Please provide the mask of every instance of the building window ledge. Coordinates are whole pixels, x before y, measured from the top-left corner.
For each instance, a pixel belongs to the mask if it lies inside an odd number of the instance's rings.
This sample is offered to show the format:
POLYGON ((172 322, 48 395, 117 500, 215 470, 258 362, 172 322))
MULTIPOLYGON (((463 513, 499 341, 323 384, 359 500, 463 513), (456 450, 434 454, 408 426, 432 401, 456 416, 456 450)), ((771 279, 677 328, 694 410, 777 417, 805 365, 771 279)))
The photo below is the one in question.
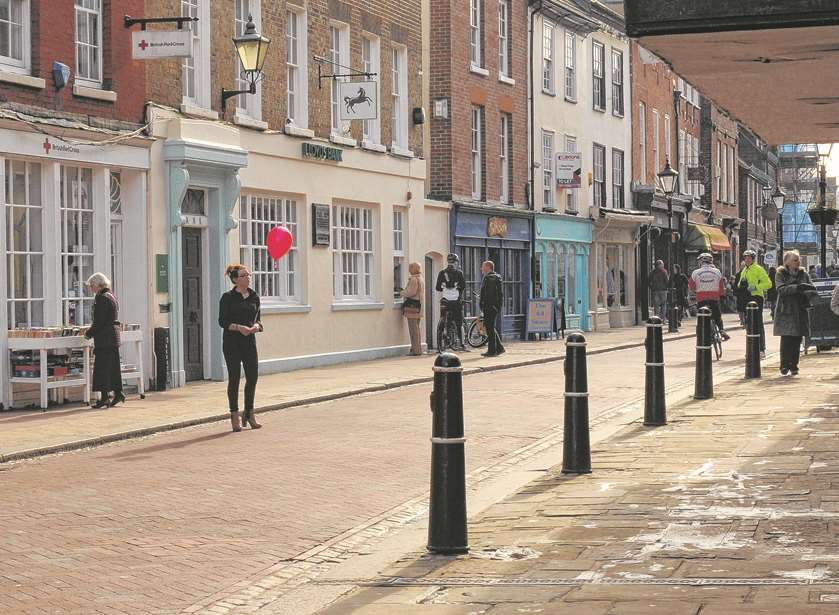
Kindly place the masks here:
POLYGON ((370 151, 382 153, 386 153, 387 149, 385 145, 379 143, 375 143, 370 141, 364 140, 361 144, 362 149, 370 151))
POLYGON ((38 89, 44 89, 46 84, 44 79, 28 75, 11 72, 5 67, 0 70, 0 82, 8 83, 38 89))
POLYGON ((515 79, 512 78, 506 75, 499 73, 498 76, 498 80, 503 83, 510 85, 515 85, 515 79))
POLYGON ((356 147, 357 145, 356 140, 350 137, 346 137, 339 135, 335 134, 331 134, 329 138, 330 142, 340 145, 351 147, 356 147))
POLYGON ((577 104, 578 102, 578 100, 577 99, 566 95, 565 97, 565 101, 572 104, 577 104))
POLYGON ((410 150, 401 148, 401 147, 395 144, 391 144, 390 152, 392 155, 404 158, 414 158, 415 154, 410 150))
POLYGON ((108 102, 115 102, 117 99, 117 94, 115 91, 105 90, 74 84, 73 89, 73 96, 88 98, 108 102))
POLYGON ((546 95, 553 97, 556 97, 556 92, 545 88, 542 88, 542 92, 545 96, 546 95))
POLYGON ((469 69, 472 73, 484 76, 489 76, 489 71, 488 69, 471 64, 469 69))
POLYGON ((283 130, 286 135, 311 139, 315 137, 315 134, 313 130, 307 128, 303 128, 298 126, 292 122, 287 122, 285 125, 283 130))
POLYGON ((240 114, 238 113, 234 115, 233 122, 238 125, 262 131, 267 130, 269 126, 267 122, 254 118, 246 114, 240 114))
POLYGON ((262 304, 260 309, 262 314, 302 313, 310 313, 312 309, 311 305, 295 304, 272 304, 262 304))
POLYGON ((332 311, 353 311, 376 310, 380 310, 384 309, 385 305, 384 303, 372 302, 334 302, 331 307, 332 311))
POLYGON ((183 103, 180 107, 181 113, 188 115, 205 119, 216 120, 218 119, 218 113, 215 111, 195 105, 191 103, 183 103))

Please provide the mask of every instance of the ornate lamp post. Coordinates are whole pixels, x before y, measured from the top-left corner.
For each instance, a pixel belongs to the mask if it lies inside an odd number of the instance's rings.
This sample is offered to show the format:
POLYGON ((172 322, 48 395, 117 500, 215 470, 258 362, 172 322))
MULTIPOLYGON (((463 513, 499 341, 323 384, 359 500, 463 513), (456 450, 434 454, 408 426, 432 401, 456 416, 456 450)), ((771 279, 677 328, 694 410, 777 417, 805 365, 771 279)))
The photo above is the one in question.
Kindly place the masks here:
POLYGON ((778 213, 777 231, 778 237, 778 251, 779 251, 777 263, 782 263, 784 249, 783 238, 783 211, 786 195, 779 185, 777 185, 771 195, 771 199, 778 213))
POLYGON ((679 173, 670 167, 669 158, 666 158, 665 167, 658 174, 662 189, 667 197, 668 207, 668 227, 669 231, 668 246, 668 267, 670 271, 670 275, 668 287, 668 304, 669 308, 668 321, 668 332, 674 333, 678 331, 675 302, 674 301, 674 268, 673 264, 674 258, 673 254, 674 250, 673 245, 674 238, 673 231, 673 208, 672 199, 679 173))
POLYGON ((221 112, 223 117, 227 100, 231 97, 243 94, 255 94, 257 83, 260 79, 270 43, 270 39, 261 35, 256 29, 256 27, 250 15, 244 31, 244 35, 232 38, 241 66, 244 80, 249 84, 249 88, 244 90, 228 90, 221 88, 221 112))
POLYGON ((838 211, 835 208, 827 206, 826 197, 826 161, 829 156, 832 149, 832 144, 817 144, 818 154, 821 160, 819 172, 819 195, 815 206, 808 209, 808 214, 813 224, 820 226, 820 250, 821 276, 826 278, 827 265, 826 260, 827 227, 833 225, 836 221, 838 211))

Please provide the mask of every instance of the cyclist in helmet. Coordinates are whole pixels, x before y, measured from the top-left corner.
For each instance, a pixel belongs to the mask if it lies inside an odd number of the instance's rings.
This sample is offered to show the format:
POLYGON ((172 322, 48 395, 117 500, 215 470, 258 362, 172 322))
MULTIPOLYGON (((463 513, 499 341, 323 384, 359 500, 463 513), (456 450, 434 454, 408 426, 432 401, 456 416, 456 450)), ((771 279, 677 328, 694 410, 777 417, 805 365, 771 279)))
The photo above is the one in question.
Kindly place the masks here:
POLYGON ((761 358, 765 358, 765 331, 763 321, 763 312, 766 292, 771 289, 772 283, 765 269, 756 262, 756 252, 750 249, 743 252, 744 266, 741 272, 740 285, 746 287, 747 294, 746 305, 753 300, 758 306, 757 316, 760 335, 761 358))
POLYGON ((445 319, 446 311, 450 312, 455 323, 458 336, 459 350, 466 351, 463 341, 463 308, 462 303, 463 295, 466 285, 465 277, 459 267, 459 256, 451 252, 447 257, 447 267, 438 274, 435 289, 442 293, 441 306, 441 319, 445 319))
POLYGON ((724 330, 720 307, 720 299, 725 293, 725 281, 721 272, 714 266, 712 254, 702 252, 697 259, 700 266, 692 273, 688 283, 689 288, 696 292, 697 308, 706 307, 710 308, 714 320, 724 341, 731 338, 724 330))

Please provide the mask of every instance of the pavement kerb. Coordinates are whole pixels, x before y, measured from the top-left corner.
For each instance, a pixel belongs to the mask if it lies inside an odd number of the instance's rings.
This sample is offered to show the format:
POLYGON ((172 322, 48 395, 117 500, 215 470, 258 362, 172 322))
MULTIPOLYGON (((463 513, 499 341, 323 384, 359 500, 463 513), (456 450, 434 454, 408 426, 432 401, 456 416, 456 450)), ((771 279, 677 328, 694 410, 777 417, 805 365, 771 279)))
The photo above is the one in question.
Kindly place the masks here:
MULTIPOLYGON (((99 446, 119 441, 144 437, 151 435, 200 425, 229 420, 229 412, 225 413, 157 425, 49 446, 36 448, 4 454, 0 453, 0 464, 99 446)), ((259 413, 281 410, 320 403, 408 386, 433 382, 433 376, 408 378, 383 384, 360 387, 324 395, 296 399, 255 408, 254 412, 259 413)), ((464 376, 561 361, 565 359, 565 353, 487 366, 470 367, 463 370, 464 376)), ((641 341, 596 348, 588 351, 587 355, 595 355, 641 347, 646 343, 641 341)), ((664 343, 696 337, 693 333, 664 336, 664 343)))

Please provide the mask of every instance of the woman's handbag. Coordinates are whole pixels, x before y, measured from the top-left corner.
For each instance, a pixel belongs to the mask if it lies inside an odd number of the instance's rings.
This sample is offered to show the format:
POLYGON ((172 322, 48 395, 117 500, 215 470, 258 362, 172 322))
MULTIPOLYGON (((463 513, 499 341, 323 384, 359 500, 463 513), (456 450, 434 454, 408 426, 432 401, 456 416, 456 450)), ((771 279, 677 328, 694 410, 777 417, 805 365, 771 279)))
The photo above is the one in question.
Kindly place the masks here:
POLYGON ((405 298, 403 302, 402 309, 403 316, 413 315, 417 315, 421 313, 421 303, 418 299, 405 298))

